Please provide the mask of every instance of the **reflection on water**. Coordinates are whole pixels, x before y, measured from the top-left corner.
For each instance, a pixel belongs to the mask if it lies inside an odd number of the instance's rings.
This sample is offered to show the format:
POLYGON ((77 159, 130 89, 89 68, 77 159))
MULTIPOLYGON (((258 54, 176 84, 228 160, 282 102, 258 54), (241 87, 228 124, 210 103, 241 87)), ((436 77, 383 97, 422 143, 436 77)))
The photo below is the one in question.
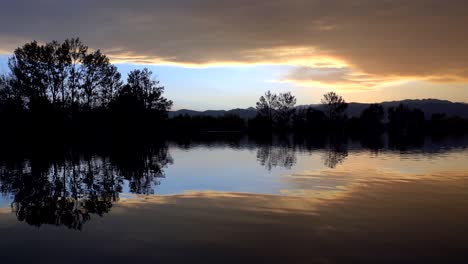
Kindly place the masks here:
POLYGON ((160 184, 159 179, 164 177, 164 168, 172 162, 166 146, 159 146, 155 148, 137 149, 126 149, 122 151, 114 151, 109 155, 82 155, 82 153, 67 152, 58 158, 54 155, 50 156, 46 154, 32 156, 26 159, 10 159, 3 161, 0 170, 0 189, 4 197, 12 197, 11 207, 18 219, 31 225, 40 226, 44 224, 63 225, 73 229, 81 229, 84 223, 91 219, 90 214, 101 215, 109 212, 113 203, 119 200, 119 195, 123 190, 125 184, 131 193, 140 194, 153 194, 155 185, 160 184))
POLYGON ((223 260, 229 262, 339 263, 353 261, 369 263, 413 263, 417 262, 448 263, 453 259, 464 264, 468 233, 468 165, 466 161, 468 140, 461 138, 403 140, 385 137, 357 141, 349 138, 314 139, 276 136, 265 140, 243 137, 172 141, 144 146, 92 148, 69 147, 45 151, 31 150, 0 153, 0 190, 3 195, 0 213, 0 243, 2 259, 10 259, 21 247, 27 247, 31 254, 14 258, 14 262, 29 262, 40 255, 43 263, 54 263, 48 254, 71 254, 70 247, 85 253, 75 259, 77 264, 89 258, 105 262, 124 263, 130 261, 154 262, 154 260, 183 262, 186 257, 195 258, 195 262, 223 260), (33 248, 37 239, 46 236, 41 250, 33 248), (65 232, 66 228, 82 232, 65 232), (31 226, 40 228, 32 232, 31 226), (100 248, 99 255, 94 249, 100 248))
POLYGON ((101 216, 109 212, 113 204, 118 201, 120 195, 137 194, 179 194, 191 191, 215 191, 314 196, 334 194, 351 185, 378 179, 389 181, 395 178, 402 179, 411 175, 428 175, 443 171, 443 165, 453 170, 462 165, 460 172, 466 174, 468 166, 456 158, 460 155, 465 156, 465 138, 447 140, 436 143, 422 137, 416 146, 405 141, 398 143, 393 139, 380 138, 359 142, 344 138, 311 139, 288 136, 276 137, 260 141, 245 137, 204 141, 178 141, 139 147, 106 149, 102 151, 90 149, 80 150, 67 148, 56 152, 35 152, 2 159, 0 169, 0 188, 4 198, 4 205, 9 204, 19 220, 38 227, 44 224, 63 225, 73 229, 81 229, 93 214, 101 216))
MULTIPOLYGON (((299 145, 290 137, 285 137, 287 138, 273 139, 268 142, 264 142, 257 145, 257 158, 261 165, 270 171, 275 167, 282 167, 287 169, 291 169, 297 161, 297 152, 302 152, 304 147, 310 147, 310 145, 299 145)), ((328 138, 318 142, 321 144, 319 146, 324 150, 323 159, 324 165, 330 168, 335 168, 336 166, 344 161, 348 154, 347 139, 343 138, 328 138)), ((309 153, 312 149, 308 148, 309 153)))
POLYGON ((280 144, 262 144, 258 146, 257 154, 257 158, 260 164, 270 171, 275 167, 283 167, 289 169, 295 164, 297 159, 294 146, 292 146, 284 142, 280 144))
POLYGON ((324 165, 330 168, 334 168, 338 165, 344 162, 344 161, 348 155, 348 149, 346 145, 346 141, 342 141, 338 140, 339 141, 330 141, 326 150, 324 157, 324 165))

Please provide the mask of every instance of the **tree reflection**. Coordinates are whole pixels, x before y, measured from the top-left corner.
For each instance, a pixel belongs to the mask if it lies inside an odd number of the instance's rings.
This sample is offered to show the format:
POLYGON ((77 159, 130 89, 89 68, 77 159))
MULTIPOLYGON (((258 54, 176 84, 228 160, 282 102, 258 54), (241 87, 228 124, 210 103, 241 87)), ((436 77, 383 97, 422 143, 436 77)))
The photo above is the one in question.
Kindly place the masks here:
MULTIPOLYGON (((5 196, 10 196, 12 201, 11 208, 19 220, 34 226, 49 225, 65 226, 69 228, 79 230, 94 216, 102 216, 110 212, 114 203, 119 200, 119 194, 124 191, 139 194, 153 194, 156 187, 165 176, 165 168, 173 162, 166 144, 181 146, 188 149, 201 145, 211 147, 256 150, 256 159, 265 169, 270 171, 277 167, 289 169, 293 168, 302 156, 307 155, 321 158, 324 166, 333 169, 345 161, 348 155, 348 149, 365 148, 377 153, 380 149, 403 150, 424 147, 424 138, 416 139, 408 137, 405 141, 395 137, 380 137, 354 140, 343 136, 328 136, 316 135, 312 137, 303 137, 286 135, 258 138, 229 135, 227 139, 210 136, 208 142, 201 138, 156 144, 136 144, 132 146, 122 146, 122 144, 86 147, 55 148, 49 149, 43 146, 32 151, 17 151, 17 145, 8 150, 0 149, 0 192, 5 196)), ((439 151, 428 146, 426 152, 439 151)), ((458 146, 460 142, 451 143, 458 146)))
POLYGON ((405 151, 413 149, 419 149, 423 147, 425 142, 425 135, 420 133, 411 134, 407 135, 402 135, 394 134, 390 133, 388 137, 389 141, 389 149, 391 149, 401 151, 405 151))
POLYGON ((330 138, 328 142, 328 145, 325 151, 323 158, 324 165, 330 168, 336 168, 337 165, 342 164, 348 155, 348 150, 347 141, 343 139, 339 138, 330 138))
POLYGON ((56 159, 46 155, 36 155, 23 159, 4 161, 0 167, 0 189, 3 194, 13 196, 11 207, 19 220, 35 226, 48 225, 65 226, 71 229, 81 230, 84 224, 91 220, 91 215, 102 216, 110 211, 114 202, 118 201, 126 180, 132 193, 153 193, 153 186, 159 183, 157 179, 164 177, 164 168, 172 162, 165 145, 152 148, 131 149, 127 148, 115 151, 115 155, 102 154, 84 155, 80 153, 72 155, 62 155, 63 159, 56 159))
POLYGON ((269 171, 276 167, 280 167, 290 169, 297 163, 297 152, 304 152, 310 155, 318 149, 324 149, 323 161, 324 165, 330 168, 334 168, 339 164, 343 163, 348 155, 348 149, 347 140, 339 137, 321 138, 281 137, 272 137, 269 141, 263 142, 259 142, 257 148, 257 159, 261 165, 265 167, 269 171))
POLYGON ((272 138, 270 141, 266 142, 259 143, 257 151, 257 159, 261 165, 265 167, 269 172, 275 167, 281 167, 289 169, 296 163, 297 159, 295 146, 292 143, 290 138, 272 138))
POLYGON ((153 186, 161 184, 160 183, 159 179, 164 178, 164 172, 163 168, 172 163, 173 161, 168 152, 167 146, 159 146, 148 148, 138 147, 134 147, 130 149, 121 149, 114 151, 110 158, 111 163, 113 168, 115 168, 117 173, 123 176, 125 180, 128 180, 131 193, 142 194, 153 194, 154 190, 153 186))

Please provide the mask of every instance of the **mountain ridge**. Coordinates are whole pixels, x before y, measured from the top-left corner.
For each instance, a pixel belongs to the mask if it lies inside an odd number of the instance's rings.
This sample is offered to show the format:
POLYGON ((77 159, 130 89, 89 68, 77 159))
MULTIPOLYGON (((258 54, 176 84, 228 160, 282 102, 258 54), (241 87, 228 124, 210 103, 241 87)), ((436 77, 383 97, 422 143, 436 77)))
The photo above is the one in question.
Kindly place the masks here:
MULTIPOLYGON (((412 108, 418 108, 425 112, 426 118, 429 119, 433 113, 443 113, 449 116, 458 116, 464 118, 468 118, 468 104, 460 102, 452 102, 448 100, 433 99, 427 98, 429 99, 408 99, 392 101, 386 101, 379 103, 384 107, 386 112, 389 107, 395 107, 402 103, 412 108)), ((248 108, 237 108, 229 110, 211 110, 199 111, 187 109, 182 109, 169 112, 169 117, 172 118, 180 115, 199 116, 207 116, 220 117, 228 114, 233 115, 238 115, 242 118, 247 119, 255 117, 256 113, 256 109, 253 106, 248 108)), ((370 105, 370 103, 349 102, 346 113, 349 117, 358 117, 362 111, 370 105)), ((308 107, 312 107, 319 110, 323 107, 319 104, 309 104, 307 105, 299 105, 295 107, 299 109, 308 107)))

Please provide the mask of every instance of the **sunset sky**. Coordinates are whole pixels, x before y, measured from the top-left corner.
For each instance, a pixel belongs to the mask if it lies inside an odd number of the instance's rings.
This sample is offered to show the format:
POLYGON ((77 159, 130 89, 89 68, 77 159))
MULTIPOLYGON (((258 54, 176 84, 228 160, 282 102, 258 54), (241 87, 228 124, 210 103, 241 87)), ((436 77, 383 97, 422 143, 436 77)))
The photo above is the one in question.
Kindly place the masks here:
POLYGON ((332 90, 339 92, 349 101, 374 102, 412 98, 436 98, 468 103, 468 2, 464 0, 285 0, 132 0, 83 0, 79 1, 59 0, 15 0, 0 2, 0 72, 8 71, 6 61, 16 47, 32 40, 43 42, 78 37, 92 49, 101 49, 124 74, 134 68, 150 67, 166 89, 166 96, 175 102, 174 109, 225 109, 254 106, 257 98, 267 90, 278 92, 290 91, 298 97, 298 104, 318 103, 323 93, 332 90))

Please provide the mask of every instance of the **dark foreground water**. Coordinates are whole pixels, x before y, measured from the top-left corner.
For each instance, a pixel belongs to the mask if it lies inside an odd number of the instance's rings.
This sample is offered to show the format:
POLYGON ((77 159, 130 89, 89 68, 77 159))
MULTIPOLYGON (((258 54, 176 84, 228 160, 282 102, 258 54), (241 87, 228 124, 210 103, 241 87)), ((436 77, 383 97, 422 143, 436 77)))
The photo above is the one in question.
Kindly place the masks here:
POLYGON ((426 138, 397 141, 385 138, 362 141, 337 139, 311 140, 288 137, 257 141, 243 136, 234 139, 174 141, 137 147, 65 148, 59 150, 39 149, 1 153, 0 158, 0 260, 4 263, 260 263, 468 263, 468 140, 462 137, 437 140, 426 138))

